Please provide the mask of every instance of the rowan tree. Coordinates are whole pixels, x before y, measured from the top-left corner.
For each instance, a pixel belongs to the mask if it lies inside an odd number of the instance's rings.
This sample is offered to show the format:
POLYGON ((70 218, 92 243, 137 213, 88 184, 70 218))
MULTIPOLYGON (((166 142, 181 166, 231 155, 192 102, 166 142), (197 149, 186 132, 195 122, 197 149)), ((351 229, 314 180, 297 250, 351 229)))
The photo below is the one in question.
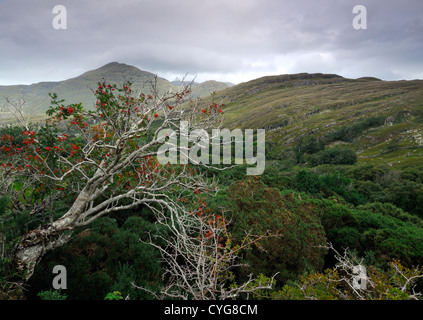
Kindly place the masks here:
MULTIPOLYGON (((16 276, 28 280, 33 273, 35 267, 45 253, 66 243, 79 227, 86 226, 102 216, 114 214, 124 210, 145 206, 171 215, 187 209, 178 199, 183 197, 189 201, 202 193, 214 193, 217 189, 217 184, 191 168, 189 164, 173 165, 169 164, 163 165, 157 160, 158 148, 167 138, 160 134, 165 129, 178 130, 183 119, 188 131, 194 128, 209 129, 219 127, 223 106, 215 104, 201 106, 195 102, 182 106, 189 94, 190 85, 183 86, 176 92, 168 92, 159 96, 157 90, 148 95, 134 91, 129 81, 120 86, 109 84, 103 79, 93 91, 96 101, 94 110, 87 110, 80 104, 65 105, 55 94, 51 94, 52 104, 47 112, 48 118, 41 124, 30 124, 24 116, 20 117, 22 145, 16 145, 17 137, 6 135, 1 136, 0 192, 2 196, 7 196, 9 202, 7 210, 14 219, 25 211, 30 212, 30 216, 43 222, 36 227, 9 240, 14 241, 14 247, 7 254, 16 276), (69 205, 62 215, 52 214, 57 199, 68 199, 69 205)), ((181 155, 188 150, 180 150, 181 155)))

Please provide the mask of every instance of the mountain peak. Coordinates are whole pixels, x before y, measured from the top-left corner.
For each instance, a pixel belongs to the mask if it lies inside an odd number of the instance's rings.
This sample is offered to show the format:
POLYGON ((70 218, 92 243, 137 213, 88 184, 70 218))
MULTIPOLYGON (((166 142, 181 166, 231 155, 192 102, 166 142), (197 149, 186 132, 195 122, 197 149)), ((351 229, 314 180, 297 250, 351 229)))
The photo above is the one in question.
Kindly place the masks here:
POLYGON ((96 70, 103 69, 120 68, 124 68, 122 69, 129 68, 136 68, 136 67, 128 65, 124 63, 114 62, 110 62, 99 68, 96 70))
POLYGON ((124 63, 114 62, 110 62, 94 70, 88 71, 91 72, 103 72, 118 71, 125 72, 129 70, 132 71, 141 72, 145 72, 147 71, 143 71, 134 66, 129 65, 124 63))
MULTIPOLYGON (((67 103, 81 103, 88 109, 94 105, 95 98, 92 94, 91 89, 95 87, 102 78, 109 83, 121 84, 127 81, 132 82, 134 90, 140 90, 146 94, 151 93, 153 89, 161 93, 177 89, 174 84, 163 78, 159 77, 152 73, 124 63, 113 61, 93 70, 88 71, 76 77, 61 81, 55 82, 42 82, 31 85, 11 86, 0 86, 0 105, 3 95, 12 98, 24 95, 28 102, 26 106, 30 109, 36 106, 40 106, 39 111, 42 115, 50 105, 49 93, 55 93, 67 103)), ((214 91, 226 88, 228 85, 221 83, 207 82, 198 86, 194 86, 192 92, 192 97, 197 97, 206 96, 214 91)))
MULTIPOLYGON (((92 81, 98 81, 103 77, 112 82, 122 82, 126 79, 128 80, 138 82, 138 81, 145 82, 147 78, 152 79, 154 78, 154 74, 146 71, 141 70, 137 67, 122 63, 116 62, 111 62, 96 69, 88 71, 83 74, 75 79, 81 78, 86 79, 92 81)), ((161 79, 162 81, 165 79, 161 79)))
POLYGON ((125 65, 127 64, 117 62, 115 61, 116 62, 111 62, 103 66, 104 67, 112 66, 119 65, 125 65))

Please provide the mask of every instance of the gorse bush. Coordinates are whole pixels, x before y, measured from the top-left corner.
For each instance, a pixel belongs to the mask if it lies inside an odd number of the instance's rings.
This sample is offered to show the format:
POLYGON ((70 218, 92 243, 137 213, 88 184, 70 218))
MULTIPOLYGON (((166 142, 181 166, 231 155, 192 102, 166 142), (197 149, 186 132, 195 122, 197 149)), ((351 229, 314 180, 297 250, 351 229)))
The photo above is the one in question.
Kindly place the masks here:
POLYGON ((245 235, 245 231, 250 231, 254 234, 262 234, 267 232, 280 235, 280 237, 273 237, 260 242, 258 247, 246 252, 243 258, 249 263, 250 267, 242 271, 244 276, 251 272, 255 274, 264 273, 269 274, 280 273, 277 278, 283 282, 306 270, 319 270, 323 265, 323 251, 316 249, 316 247, 325 243, 325 237, 323 228, 320 224, 318 216, 311 210, 306 210, 302 207, 288 206, 289 201, 281 195, 280 190, 267 187, 260 179, 250 177, 245 180, 233 183, 228 191, 228 200, 231 210, 227 213, 232 223, 228 226, 236 241, 240 241, 245 235))
POLYGON ((356 208, 351 208, 344 204, 333 202, 325 199, 322 204, 324 212, 322 217, 322 221, 328 241, 340 250, 347 248, 357 251, 363 257, 367 253, 372 252, 378 264, 384 265, 393 259, 398 259, 408 266, 417 265, 421 265, 423 261, 423 244, 419 240, 423 235, 423 228, 420 220, 416 220, 406 214, 400 210, 385 204, 367 205, 356 208))
POLYGON ((161 270, 159 253, 154 248, 140 242, 140 238, 145 237, 147 232, 155 233, 156 229, 154 224, 140 217, 134 216, 127 219, 121 226, 115 219, 108 219, 100 220, 84 230, 64 247, 49 253, 41 264, 37 267, 33 277, 30 281, 32 292, 47 290, 51 286, 52 276, 51 270, 56 265, 63 265, 67 268, 68 284, 67 294, 68 300, 95 299, 93 300, 103 299, 108 292, 115 291, 120 291, 123 296, 128 296, 132 299, 151 299, 152 297, 144 291, 135 289, 131 283, 153 289, 157 288, 161 283, 161 270))

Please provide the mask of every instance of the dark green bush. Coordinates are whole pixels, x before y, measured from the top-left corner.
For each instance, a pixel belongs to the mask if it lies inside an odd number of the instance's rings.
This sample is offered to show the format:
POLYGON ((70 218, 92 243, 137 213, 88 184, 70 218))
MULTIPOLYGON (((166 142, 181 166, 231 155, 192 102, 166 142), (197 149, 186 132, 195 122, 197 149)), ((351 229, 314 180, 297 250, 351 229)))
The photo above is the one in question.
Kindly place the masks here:
POLYGON ((385 265, 394 259, 399 259, 408 266, 415 265, 421 265, 423 261, 423 243, 421 240, 423 236, 423 228, 421 220, 413 217, 403 212, 403 211, 388 204, 370 204, 358 207, 357 209, 347 207, 343 204, 335 203, 329 200, 324 200, 324 213, 322 217, 322 223, 325 228, 328 239, 331 242, 340 250, 347 248, 357 251, 360 256, 365 256, 367 252, 372 252, 377 263, 385 265))
POLYGON ((322 197, 330 197, 336 195, 343 197, 344 200, 355 205, 364 204, 365 200, 364 196, 357 191, 353 180, 345 177, 341 173, 337 172, 330 174, 318 175, 312 172, 305 170, 300 170, 295 177, 295 187, 300 191, 306 192, 312 195, 322 197))
POLYGON ((150 231, 153 236, 156 232, 155 225, 141 217, 134 216, 127 219, 125 223, 120 227, 114 219, 106 218, 94 222, 88 229, 82 230, 65 246, 48 253, 37 267, 33 276, 30 280, 31 289, 30 296, 38 292, 51 289, 53 277, 52 270, 55 265, 64 265, 67 269, 67 281, 68 287, 66 291, 69 300, 102 300, 108 292, 119 290, 125 298, 128 294, 131 299, 152 299, 151 295, 144 291, 133 288, 131 281, 138 286, 146 287, 154 291, 162 284, 161 276, 160 255, 151 245, 140 242, 140 238, 146 239, 146 232, 150 231))
POLYGON ((272 237, 261 242, 259 247, 254 246, 251 250, 245 251, 242 256, 245 262, 249 264, 248 268, 240 270, 240 276, 246 278, 251 272, 255 275, 262 273, 270 276, 279 272, 277 279, 282 282, 295 277, 302 272, 321 269, 323 265, 324 250, 318 250, 317 246, 325 244, 325 236, 317 213, 308 207, 292 203, 294 199, 289 196, 285 198, 278 189, 268 188, 259 178, 249 178, 245 180, 235 182, 228 191, 228 198, 230 205, 230 210, 227 215, 230 221, 229 230, 234 238, 234 242, 240 244, 248 231, 256 235, 266 234, 268 232, 281 235, 281 237, 272 237))
POLYGON ((308 156, 308 161, 311 166, 315 166, 325 164, 332 164, 336 165, 338 164, 351 165, 357 163, 357 156, 353 150, 348 148, 334 147, 334 148, 323 150, 309 157, 308 156))
POLYGON ((354 138, 360 135, 363 131, 373 127, 377 127, 383 125, 385 121, 385 117, 371 117, 357 123, 348 126, 344 126, 330 133, 324 137, 327 143, 334 142, 332 141, 337 141, 352 142, 354 138))

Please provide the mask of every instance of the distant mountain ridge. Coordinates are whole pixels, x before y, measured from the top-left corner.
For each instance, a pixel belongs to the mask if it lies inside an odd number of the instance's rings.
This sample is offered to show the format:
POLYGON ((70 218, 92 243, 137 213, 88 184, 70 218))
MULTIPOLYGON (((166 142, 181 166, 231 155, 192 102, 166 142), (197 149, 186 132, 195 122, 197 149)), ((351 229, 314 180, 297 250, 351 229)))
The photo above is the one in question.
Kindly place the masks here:
MULTIPOLYGON (((56 93, 60 99, 65 99, 65 103, 82 103, 85 107, 89 109, 93 107, 95 102, 95 98, 92 93, 92 89, 96 87, 98 82, 103 78, 110 83, 122 83, 126 80, 132 81, 134 89, 139 89, 146 93, 152 92, 152 87, 154 84, 159 92, 164 92, 170 89, 177 90, 178 84, 169 81, 150 72, 141 70, 134 66, 116 62, 111 62, 97 69, 88 71, 76 77, 61 81, 53 82, 41 82, 29 85, 20 85, 0 86, 0 106, 5 102, 5 98, 15 99, 23 97, 26 102, 26 106, 29 110, 37 108, 37 112, 44 113, 50 105, 50 100, 49 93, 56 93)), ((211 92, 223 89, 230 86, 222 82, 210 80, 192 85, 192 98, 200 97, 209 95, 211 92)), ((8 116, 4 112, 0 112, 0 120, 8 116)))

